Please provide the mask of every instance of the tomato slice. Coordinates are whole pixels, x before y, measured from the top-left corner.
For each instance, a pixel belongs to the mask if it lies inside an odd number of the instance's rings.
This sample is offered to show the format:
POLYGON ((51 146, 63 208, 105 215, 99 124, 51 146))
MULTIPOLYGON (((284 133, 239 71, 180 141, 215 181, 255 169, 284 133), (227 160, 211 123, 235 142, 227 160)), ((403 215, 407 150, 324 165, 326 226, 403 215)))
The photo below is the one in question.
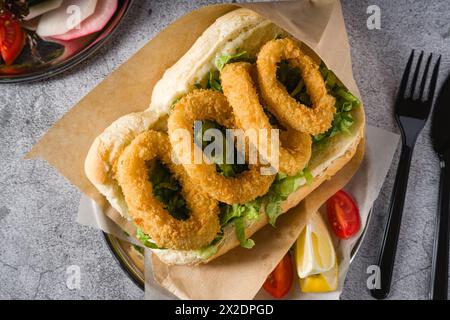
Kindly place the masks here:
POLYGON ((327 211, 328 219, 336 236, 342 239, 347 239, 356 234, 359 230, 361 226, 360 215, 359 210, 354 200, 345 191, 339 191, 327 201, 326 208, 327 206, 327 211))
POLYGON ((19 55, 22 50, 24 45, 25 39, 24 33, 21 26, 19 22, 12 17, 9 13, 0 14, 0 53, 2 58, 6 65, 11 65, 19 55))
POLYGON ((289 251, 268 277, 265 282, 263 286, 264 289, 275 298, 281 298, 285 296, 289 291, 292 285, 293 281, 293 266, 291 256, 289 251))

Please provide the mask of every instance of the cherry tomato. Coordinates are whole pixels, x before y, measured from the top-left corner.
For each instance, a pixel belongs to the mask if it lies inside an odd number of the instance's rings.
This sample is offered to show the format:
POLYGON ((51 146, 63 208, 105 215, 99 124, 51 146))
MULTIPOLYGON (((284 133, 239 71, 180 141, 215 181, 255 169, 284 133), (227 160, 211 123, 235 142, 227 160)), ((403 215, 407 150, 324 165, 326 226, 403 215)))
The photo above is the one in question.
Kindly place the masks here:
POLYGON ((25 38, 24 33, 21 26, 18 21, 14 19, 9 13, 0 14, 0 53, 2 58, 6 65, 11 65, 21 52, 23 48, 25 42, 25 38))
POLYGON ((327 206, 327 211, 328 219, 336 236, 342 239, 347 239, 354 235, 359 231, 361 224, 359 210, 354 200, 346 192, 342 191, 343 190, 339 191, 327 201, 326 208, 327 206))
POLYGON ((264 283, 263 288, 271 295, 275 298, 281 298, 285 296, 289 291, 292 285, 293 281, 293 266, 291 256, 289 251, 268 277, 264 283))

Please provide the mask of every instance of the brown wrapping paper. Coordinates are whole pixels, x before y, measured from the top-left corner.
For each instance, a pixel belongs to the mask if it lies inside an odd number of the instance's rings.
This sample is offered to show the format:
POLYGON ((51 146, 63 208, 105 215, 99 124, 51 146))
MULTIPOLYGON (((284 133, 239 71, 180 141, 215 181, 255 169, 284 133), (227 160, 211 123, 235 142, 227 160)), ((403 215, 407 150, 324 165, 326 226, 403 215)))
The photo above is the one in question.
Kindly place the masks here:
MULTIPOLYGON (((92 142, 105 128, 122 115, 146 109, 149 105, 153 86, 161 77, 165 70, 177 61, 191 46, 207 27, 222 15, 238 7, 235 5, 217 5, 199 9, 188 14, 171 24, 87 95, 50 129, 44 137, 36 144, 27 157, 45 159, 83 192, 103 206, 104 212, 130 234, 134 227, 119 216, 91 184, 84 174, 84 160, 92 142)), ((251 299, 257 293, 266 277, 293 243, 304 226, 309 214, 313 214, 327 198, 345 185, 357 170, 363 155, 365 143, 361 143, 355 156, 343 169, 308 196, 300 205, 281 217, 276 228, 265 227, 253 237, 257 245, 251 250, 238 248, 206 265, 196 267, 176 266, 166 266, 157 259, 153 259, 154 278, 170 291, 182 299, 251 299)), ((340 4, 333 0, 301 0, 272 3, 256 3, 239 5, 251 9, 270 19, 314 50, 354 94, 360 96, 352 74, 349 46, 340 4)))

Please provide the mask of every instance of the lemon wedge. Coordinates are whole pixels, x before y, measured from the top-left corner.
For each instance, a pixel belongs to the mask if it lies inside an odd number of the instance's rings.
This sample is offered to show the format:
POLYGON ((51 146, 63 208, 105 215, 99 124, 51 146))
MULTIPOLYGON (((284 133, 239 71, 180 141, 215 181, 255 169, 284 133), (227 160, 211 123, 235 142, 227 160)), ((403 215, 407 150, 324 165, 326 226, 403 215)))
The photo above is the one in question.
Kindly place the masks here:
POLYGON ((336 260, 336 262, 332 269, 323 273, 309 276, 303 279, 300 279, 300 288, 303 293, 320 293, 327 292, 336 291, 338 286, 338 265, 336 260))
POLYGON ((315 213, 311 218, 307 225, 306 225, 296 243, 296 257, 297 273, 300 278, 305 278, 312 275, 321 274, 332 269, 336 264, 336 255, 332 240, 322 217, 319 213, 315 213))

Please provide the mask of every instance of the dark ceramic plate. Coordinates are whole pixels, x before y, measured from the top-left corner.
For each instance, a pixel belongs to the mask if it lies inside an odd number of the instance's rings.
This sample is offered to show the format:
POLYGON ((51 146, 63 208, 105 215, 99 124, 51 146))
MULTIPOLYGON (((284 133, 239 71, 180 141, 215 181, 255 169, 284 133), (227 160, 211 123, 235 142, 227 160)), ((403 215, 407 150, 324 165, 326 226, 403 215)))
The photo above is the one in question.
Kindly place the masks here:
POLYGON ((106 26, 100 31, 92 35, 68 42, 61 42, 57 44, 48 42, 44 42, 40 43, 40 50, 54 52, 57 50, 63 50, 63 53, 59 55, 54 59, 50 59, 46 62, 38 64, 34 64, 27 63, 27 54, 26 49, 18 58, 20 65, 16 65, 6 68, 0 69, 0 84, 27 82, 45 79, 61 73, 73 67, 90 56, 105 44, 108 39, 112 36, 128 12, 134 0, 119 0, 117 10, 106 26))

